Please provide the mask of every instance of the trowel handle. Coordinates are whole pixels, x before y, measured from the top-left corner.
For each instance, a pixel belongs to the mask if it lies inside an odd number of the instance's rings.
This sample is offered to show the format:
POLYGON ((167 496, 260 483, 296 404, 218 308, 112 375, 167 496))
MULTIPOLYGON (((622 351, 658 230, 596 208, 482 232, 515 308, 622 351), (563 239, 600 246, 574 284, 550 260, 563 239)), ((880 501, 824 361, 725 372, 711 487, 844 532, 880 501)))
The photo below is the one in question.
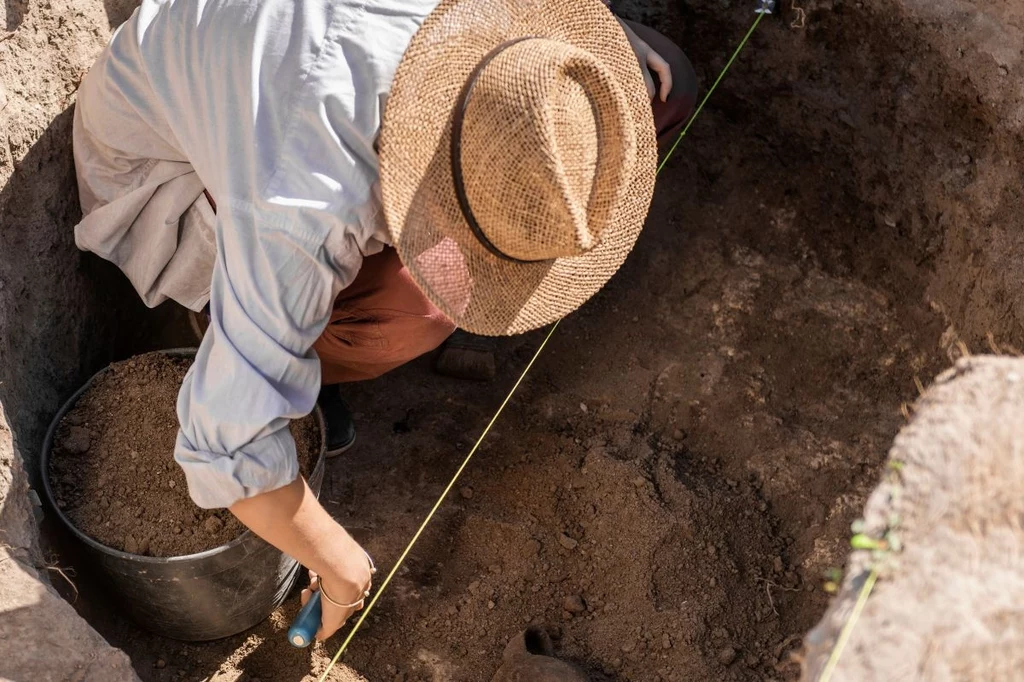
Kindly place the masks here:
POLYGON ((298 648, 305 648, 313 642, 316 632, 320 627, 322 618, 321 597, 319 589, 313 593, 308 601, 300 610, 291 625, 287 634, 289 643, 298 648))

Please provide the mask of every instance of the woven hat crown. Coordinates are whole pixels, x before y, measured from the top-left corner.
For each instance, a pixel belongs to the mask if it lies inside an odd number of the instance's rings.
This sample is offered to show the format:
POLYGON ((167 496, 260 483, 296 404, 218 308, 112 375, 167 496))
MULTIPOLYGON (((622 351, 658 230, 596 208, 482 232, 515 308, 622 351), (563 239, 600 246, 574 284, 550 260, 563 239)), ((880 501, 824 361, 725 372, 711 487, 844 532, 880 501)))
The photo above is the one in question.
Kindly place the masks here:
POLYGON ((540 38, 526 38, 501 46, 483 60, 467 84, 457 153, 467 208, 488 246, 508 258, 524 261, 540 261, 581 255, 597 247, 606 228, 613 222, 633 176, 637 157, 637 140, 629 103, 612 71, 595 54, 565 42, 540 38))

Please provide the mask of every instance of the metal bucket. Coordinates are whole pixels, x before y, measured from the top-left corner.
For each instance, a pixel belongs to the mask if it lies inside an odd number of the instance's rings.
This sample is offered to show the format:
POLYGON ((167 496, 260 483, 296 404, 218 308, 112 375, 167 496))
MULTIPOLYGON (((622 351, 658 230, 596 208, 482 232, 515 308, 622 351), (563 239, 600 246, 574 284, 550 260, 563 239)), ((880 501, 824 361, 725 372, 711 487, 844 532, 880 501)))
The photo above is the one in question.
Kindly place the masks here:
MULTIPOLYGON (((298 574, 299 564, 248 530, 229 543, 197 554, 163 558, 136 555, 105 546, 77 529, 57 505, 50 479, 49 463, 56 431, 61 421, 79 399, 108 368, 96 374, 63 405, 48 429, 40 459, 44 492, 50 508, 83 546, 86 558, 94 563, 116 601, 118 608, 143 627, 159 635, 185 641, 207 641, 234 635, 259 623, 284 601, 298 574)), ((313 412, 321 433, 321 448, 308 481, 314 494, 319 495, 324 475, 326 438, 325 423, 318 406, 313 412)), ((176 357, 194 357, 196 349, 175 349, 162 352, 176 357)))

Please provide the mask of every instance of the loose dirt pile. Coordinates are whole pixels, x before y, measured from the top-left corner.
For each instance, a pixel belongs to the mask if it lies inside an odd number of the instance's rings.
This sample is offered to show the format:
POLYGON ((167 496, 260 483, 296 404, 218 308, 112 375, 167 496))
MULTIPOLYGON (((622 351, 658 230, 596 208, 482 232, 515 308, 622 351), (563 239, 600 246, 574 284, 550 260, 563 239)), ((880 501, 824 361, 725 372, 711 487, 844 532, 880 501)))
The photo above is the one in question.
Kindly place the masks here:
MULTIPOLYGON (((226 544, 246 530, 228 510, 204 510, 196 507, 189 497, 184 474, 172 457, 178 426, 176 404, 178 391, 193 360, 154 352, 114 364, 91 385, 61 422, 56 435, 50 473, 58 504, 78 529, 107 546, 131 553, 156 557, 170 557, 195 553, 226 544)), ((317 422, 311 416, 292 423, 302 474, 308 476, 321 443, 317 422)))

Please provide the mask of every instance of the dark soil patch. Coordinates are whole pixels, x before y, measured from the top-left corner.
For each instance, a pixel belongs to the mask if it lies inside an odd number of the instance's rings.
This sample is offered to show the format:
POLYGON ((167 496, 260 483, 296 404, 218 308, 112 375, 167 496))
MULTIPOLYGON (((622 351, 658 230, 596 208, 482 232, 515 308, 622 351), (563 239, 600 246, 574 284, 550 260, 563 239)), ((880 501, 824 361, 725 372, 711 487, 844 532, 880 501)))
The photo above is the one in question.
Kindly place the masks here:
MULTIPOLYGON (((172 457, 178 426, 176 407, 178 391, 193 359, 152 353, 114 364, 84 393, 61 423, 56 436, 50 473, 58 505, 80 530, 109 547, 136 554, 158 557, 182 556, 214 548, 237 538, 245 529, 228 510, 202 510, 189 497, 184 474, 172 457)), ((320 446, 319 429, 312 415, 292 423, 302 474, 308 476, 320 446)))

